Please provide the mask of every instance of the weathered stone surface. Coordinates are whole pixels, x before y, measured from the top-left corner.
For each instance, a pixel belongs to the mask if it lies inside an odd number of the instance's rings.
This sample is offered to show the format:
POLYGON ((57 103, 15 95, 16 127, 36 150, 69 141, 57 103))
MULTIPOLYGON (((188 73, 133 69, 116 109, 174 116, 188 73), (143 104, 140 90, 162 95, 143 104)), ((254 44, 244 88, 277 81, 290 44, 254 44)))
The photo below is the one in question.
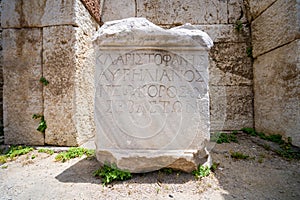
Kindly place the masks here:
POLYGON ((80 27, 66 26, 61 26, 45 27, 43 33, 43 46, 44 76, 51 83, 44 88, 45 110, 45 116, 48 126, 45 138, 47 144, 66 146, 75 146, 83 143, 95 135, 94 114, 94 61, 93 48, 91 40, 92 36, 98 28, 98 24, 89 14, 83 4, 80 2, 75 6, 76 14, 76 24, 80 27))
POLYGON ((255 127, 257 131, 261 131, 267 134, 281 134, 287 137, 291 137, 295 145, 300 146, 300 91, 299 87, 300 83, 300 39, 293 42, 268 53, 258 57, 254 63, 254 85, 255 97, 254 101, 255 117, 255 127))
POLYGON ((271 50, 288 43, 300 37, 300 2, 297 0, 292 0, 288 1, 284 0, 278 0, 264 12, 252 22, 252 34, 253 52, 253 56, 256 57, 271 50))
POLYGON ((103 22, 105 22, 115 20, 119 20, 125 18, 131 17, 135 17, 136 15, 136 3, 135 5, 136 0, 121 0, 123 1, 115 0, 111 0, 109 1, 104 1, 102 10, 102 14, 101 18, 103 22))
POLYGON ((251 86, 252 84, 253 73, 252 72, 252 63, 251 58, 248 57, 246 53, 247 45, 246 43, 216 43, 210 52, 211 61, 210 68, 210 78, 209 83, 213 86, 247 86, 251 86))
POLYGON ((8 144, 17 144, 40 145, 44 145, 44 135, 36 130, 40 121, 32 119, 32 114, 43 114, 42 84, 39 81, 42 75, 42 62, 41 58, 42 44, 42 30, 37 28, 35 29, 13 29, 3 30, 3 58, 4 88, 3 99, 4 97, 4 121, 5 143, 8 144))
MULTIPOLYGON (((79 0, 56 1, 50 0, 3 0, 3 11, 2 24, 3 28, 10 28, 33 27, 42 27, 56 25, 71 25, 78 26, 79 24, 78 18, 82 18, 82 13, 86 17, 86 13, 89 14, 81 1, 79 0), (84 12, 81 11, 84 10, 84 12)), ((87 19, 91 17, 90 15, 87 19)))
POLYGON ((210 113, 211 127, 211 131, 232 130, 239 130, 244 127, 253 127, 253 94, 251 86, 210 86, 210 113))
POLYGON ((74 98, 74 83, 75 77, 76 55, 75 51, 76 37, 75 38, 76 30, 73 26, 56 26, 52 27, 47 27, 43 29, 43 67, 44 77, 50 82, 44 89, 44 114, 48 127, 45 136, 45 143, 53 145, 71 146, 75 146, 78 144, 76 139, 77 135, 74 119, 75 112, 73 104, 74 98))
POLYGON ((169 166, 176 169, 191 171, 197 167, 201 160, 200 154, 207 158, 204 149, 209 136, 208 59, 208 49, 212 46, 212 42, 208 35, 192 26, 188 25, 168 30, 163 29, 142 18, 130 18, 104 24, 97 34, 94 42, 96 55, 96 75, 95 120, 97 132, 96 137, 96 152, 97 158, 101 163, 110 162, 116 163, 118 167, 135 172, 146 172, 169 166))
POLYGON ((243 0, 228 0, 228 23, 233 24, 235 24, 238 20, 242 22, 242 23, 246 23, 247 22, 246 13, 246 9, 243 0))
POLYGON ((85 5, 89 11, 90 13, 95 19, 99 24, 101 19, 100 14, 100 0, 82 0, 82 1, 85 5))
POLYGON ((76 21, 80 28, 75 28, 76 32, 75 36, 76 38, 75 48, 76 58, 75 74, 74 85, 75 86, 74 90, 75 94, 73 102, 74 110, 75 113, 73 117, 77 132, 77 141, 79 145, 91 138, 95 136, 94 111, 94 86, 95 64, 93 47, 92 42, 92 37, 98 28, 100 26, 92 18, 83 6, 82 4, 78 4, 76 15, 77 15, 76 21))
POLYGON ((235 25, 229 24, 219 24, 217 25, 195 25, 198 29, 203 31, 207 33, 215 43, 219 43, 232 42, 239 43, 243 42, 245 43, 249 41, 250 35, 250 31, 248 26, 244 25, 243 24, 243 28, 241 32, 239 32, 235 29, 235 25))
POLYGON ((228 23, 227 1, 213 0, 212 1, 202 0, 194 1, 196 0, 185 0, 179 1, 167 0, 163 1, 149 0, 137 0, 137 17, 144 17, 148 19, 154 23, 160 25, 168 24, 177 25, 188 23, 195 24, 224 24, 228 23))
POLYGON ((270 6, 270 5, 276 1, 277 0, 248 0, 250 9, 251 16, 254 20, 256 18, 270 6))

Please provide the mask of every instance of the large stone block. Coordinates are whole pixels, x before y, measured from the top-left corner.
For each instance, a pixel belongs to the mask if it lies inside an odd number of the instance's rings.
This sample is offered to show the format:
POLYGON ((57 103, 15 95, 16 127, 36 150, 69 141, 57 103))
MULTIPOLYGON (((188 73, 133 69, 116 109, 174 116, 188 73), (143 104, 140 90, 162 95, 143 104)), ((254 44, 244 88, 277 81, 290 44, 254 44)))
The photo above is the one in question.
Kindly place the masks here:
POLYGON ((115 0, 112 0, 108 1, 104 1, 102 10, 102 14, 101 16, 102 22, 112 21, 113 20, 117 20, 130 17, 135 17, 136 15, 136 0, 121 0, 123 1, 115 0))
POLYGON ((300 37, 300 2, 297 0, 278 0, 258 17, 252 22, 252 36, 253 52, 253 56, 256 57, 271 50, 281 46, 290 42, 300 37))
MULTIPOLYGON (((33 27, 42 27, 56 25, 72 25, 77 26, 77 18, 81 16, 82 12, 78 12, 77 8, 84 7, 84 6, 80 0, 68 0, 64 1, 44 0, 2 0, 3 8, 2 19, 2 28, 10 28, 33 27)), ((86 9, 84 11, 88 13, 86 9)))
POLYGON ((246 51, 247 47, 247 43, 216 43, 210 51, 211 62, 210 69, 210 78, 209 83, 213 86, 251 86, 252 84, 253 73, 252 72, 252 62, 250 57, 248 57, 246 51))
POLYGON ((263 55, 257 58, 254 63, 254 85, 255 97, 254 101, 255 117, 255 127, 257 131, 261 131, 270 134, 281 134, 287 137, 291 137, 295 145, 300 146, 300 86, 300 40, 297 40, 289 44, 263 55))
POLYGON ((75 46, 77 42, 76 39, 76 28, 72 26, 54 26, 52 27, 47 27, 43 28, 43 69, 44 77, 49 81, 49 85, 44 87, 44 114, 48 127, 45 136, 45 143, 53 145, 70 146, 74 146, 78 145, 77 138, 77 133, 75 125, 74 116, 76 113, 73 105, 75 98, 74 93, 75 91, 74 84, 76 69, 76 55, 75 46))
POLYGON ((96 137, 96 151, 97 159, 101 162, 116 163, 118 167, 135 172, 145 172, 159 169, 165 167, 170 167, 190 172, 208 159, 204 149, 209 138, 209 108, 208 85, 208 49, 212 46, 212 42, 208 35, 191 25, 165 30, 155 25, 143 18, 130 18, 122 20, 109 22, 101 27, 94 42, 96 50, 96 75, 95 120, 97 132, 96 137))
POLYGON ((42 49, 42 30, 37 28, 33 29, 3 29, 3 63, 4 85, 3 99, 4 115, 5 144, 17 144, 40 145, 44 145, 44 134, 36 130, 39 124, 39 120, 32 119, 33 114, 43 114, 43 108, 42 85, 39 80, 42 76, 42 59, 41 55, 42 49))
POLYGON ((273 3, 277 0, 248 0, 250 9, 250 14, 252 19, 255 19, 256 18, 263 12, 273 3))
POLYGON ((75 28, 76 32, 75 36, 76 38, 75 50, 76 56, 75 76, 74 83, 75 88, 74 89, 75 95, 73 103, 74 103, 74 120, 76 128, 78 134, 77 141, 79 145, 91 138, 95 136, 94 111, 94 83, 95 63, 93 47, 92 42, 92 37, 97 29, 99 25, 92 19, 88 20, 88 16, 84 17, 83 18, 84 14, 89 14, 81 7, 82 13, 80 19, 78 16, 77 21, 81 28, 75 28))
POLYGON ((191 0, 176 1, 170 0, 159 1, 155 0, 137 0, 137 17, 144 17, 156 24, 161 25, 171 24, 172 25, 179 25, 187 23, 196 24, 224 24, 228 23, 227 1, 213 0, 209 1, 205 0, 197 0, 199 1, 191 0))
POLYGON ((226 130, 239 130, 245 127, 253 127, 253 95, 252 86, 210 86, 210 110, 211 130, 212 132, 226 130))

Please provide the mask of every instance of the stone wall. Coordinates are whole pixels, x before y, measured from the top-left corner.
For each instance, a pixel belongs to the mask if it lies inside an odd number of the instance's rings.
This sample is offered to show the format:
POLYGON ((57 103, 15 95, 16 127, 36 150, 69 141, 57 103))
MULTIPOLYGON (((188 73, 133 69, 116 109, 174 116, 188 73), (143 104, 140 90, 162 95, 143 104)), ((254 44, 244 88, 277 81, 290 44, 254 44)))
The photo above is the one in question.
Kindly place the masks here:
POLYGON ((108 0, 103 3, 102 13, 101 18, 103 22, 130 17, 144 17, 157 25, 164 27, 172 27, 188 23, 194 24, 201 30, 207 32, 214 42, 214 46, 210 52, 210 88, 211 110, 211 125, 212 131, 225 130, 238 130, 244 127, 253 127, 253 84, 252 59, 248 57, 246 51, 251 45, 250 28, 247 22, 246 13, 246 5, 243 0, 184 0, 180 1, 168 0, 163 1, 149 0, 125 0, 121 1, 115 0, 108 0), (236 29, 236 24, 239 20, 243 24, 239 30, 236 29))
POLYGON ((168 28, 187 23, 195 24, 198 28, 208 33, 213 40, 215 45, 210 52, 210 79, 211 123, 212 131, 241 129, 243 127, 253 127, 253 106, 252 59, 246 55, 247 48, 251 45, 250 32, 246 17, 246 8, 243 0, 199 0, 167 1, 145 0, 126 0, 122 1, 114 0, 101 1, 83 0, 58 1, 44 0, 3 0, 3 10, 2 25, 3 29, 4 81, 4 113, 5 143, 21 143, 41 145, 45 144, 73 146, 80 144, 94 135, 93 110, 93 77, 94 71, 92 57, 91 37, 99 27, 96 21, 103 22, 130 17, 145 17, 159 26, 168 28), (44 134, 36 131, 40 120, 32 120, 32 114, 39 114, 44 116, 48 127, 44 134), (40 77, 45 77, 50 83, 46 86, 39 82, 40 77), (240 28, 236 28, 236 22, 242 22, 240 28))
POLYGON ((3 56, 3 66, 4 88, 3 97, 5 144, 54 145, 75 146, 94 136, 93 107, 93 79, 94 73, 92 59, 91 38, 99 26, 80 0, 61 1, 43 0, 2 0, 3 56), (44 134, 36 130, 40 121, 32 119, 32 114, 38 114, 44 116, 48 126, 44 134), (44 86, 40 81, 41 76, 50 82, 44 86))
POLYGON ((254 89, 255 93, 254 97, 255 127, 257 131, 261 131, 270 134, 281 134, 286 137, 291 137, 295 145, 300 146, 300 93, 299 89, 300 81, 300 0, 270 0, 264 1, 250 0, 250 17, 252 20, 252 35, 254 63, 254 89))
POLYGON ((3 129, 3 66, 2 47, 2 28, 1 24, 2 8, 2 1, 0 0, 0 143, 4 143, 3 142, 2 138, 4 134, 3 129))

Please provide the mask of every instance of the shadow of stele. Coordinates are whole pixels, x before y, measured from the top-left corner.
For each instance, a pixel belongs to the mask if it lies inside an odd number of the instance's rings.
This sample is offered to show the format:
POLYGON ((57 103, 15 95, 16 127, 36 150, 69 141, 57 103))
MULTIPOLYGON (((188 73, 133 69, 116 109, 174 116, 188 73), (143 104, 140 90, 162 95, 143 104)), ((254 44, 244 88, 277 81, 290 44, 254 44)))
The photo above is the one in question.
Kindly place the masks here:
POLYGON ((79 161, 70 167, 68 168, 58 175, 55 178, 61 182, 83 183, 101 184, 101 180, 93 176, 93 172, 98 169, 101 166, 95 158, 86 158, 79 161))
MULTIPOLYGON (((95 177, 93 176, 93 172, 101 167, 100 163, 94 158, 90 159, 85 158, 79 161, 59 174, 55 178, 61 182, 70 183, 82 183, 101 184, 101 178, 95 177)), ((162 170, 151 172, 145 173, 133 174, 132 179, 125 181, 128 183, 147 183, 152 184, 150 183, 180 184, 188 182, 192 180, 197 181, 193 175, 188 173, 178 171, 174 171, 170 174, 166 173, 162 168, 162 170)), ((114 181, 113 184, 123 184, 123 181, 114 181)))

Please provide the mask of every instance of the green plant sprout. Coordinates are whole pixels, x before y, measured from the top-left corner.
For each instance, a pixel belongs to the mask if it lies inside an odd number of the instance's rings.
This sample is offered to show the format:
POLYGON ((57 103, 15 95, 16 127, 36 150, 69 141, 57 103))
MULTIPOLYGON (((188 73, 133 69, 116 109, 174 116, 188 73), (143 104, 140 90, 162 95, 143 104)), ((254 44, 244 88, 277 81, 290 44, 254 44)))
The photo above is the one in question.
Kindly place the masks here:
POLYGON ((55 152, 51 149, 47 149, 43 148, 44 149, 39 149, 38 152, 41 153, 46 153, 50 155, 53 155, 54 153, 55 152))
POLYGON ((7 162, 7 159, 13 160, 15 157, 29 153, 29 152, 35 150, 31 147, 25 146, 11 146, 5 154, 0 156, 0 163, 2 164, 7 162))
POLYGON ((72 147, 67 151, 59 153, 55 158, 56 161, 60 161, 64 162, 66 161, 74 158, 83 156, 84 154, 88 157, 90 157, 94 156, 95 151, 93 150, 88 149, 80 147, 72 147))
POLYGON ((46 122, 43 115, 35 114, 31 117, 34 119, 39 119, 39 118, 41 119, 38 127, 37 130, 42 133, 45 133, 45 131, 47 127, 46 122))
POLYGON ((217 144, 228 143, 233 142, 237 143, 238 141, 236 135, 237 134, 232 133, 228 134, 224 133, 214 133, 216 134, 212 134, 211 141, 214 142, 219 143, 217 144))
POLYGON ((207 166, 199 165, 197 170, 195 170, 192 172, 195 177, 199 179, 200 178, 201 178, 205 177, 209 175, 211 171, 209 167, 207 166))
POLYGON ((41 77, 40 80, 41 83, 45 86, 46 86, 50 83, 49 82, 45 77, 41 77))
POLYGON ((239 20, 237 20, 235 24, 235 29, 239 32, 241 32, 243 28, 243 25, 241 21, 239 20))
POLYGON ((246 50, 247 56, 251 58, 252 58, 252 47, 247 47, 246 50))
POLYGON ((98 176, 102 178, 102 183, 104 186, 110 183, 115 180, 121 180, 121 181, 130 179, 132 176, 130 172, 121 170, 119 169, 114 165, 112 165, 104 164, 104 166, 97 170, 93 173, 94 176, 98 176))
POLYGON ((232 152, 230 153, 232 158, 237 159, 248 159, 249 157, 249 155, 246 155, 240 152, 232 152))

